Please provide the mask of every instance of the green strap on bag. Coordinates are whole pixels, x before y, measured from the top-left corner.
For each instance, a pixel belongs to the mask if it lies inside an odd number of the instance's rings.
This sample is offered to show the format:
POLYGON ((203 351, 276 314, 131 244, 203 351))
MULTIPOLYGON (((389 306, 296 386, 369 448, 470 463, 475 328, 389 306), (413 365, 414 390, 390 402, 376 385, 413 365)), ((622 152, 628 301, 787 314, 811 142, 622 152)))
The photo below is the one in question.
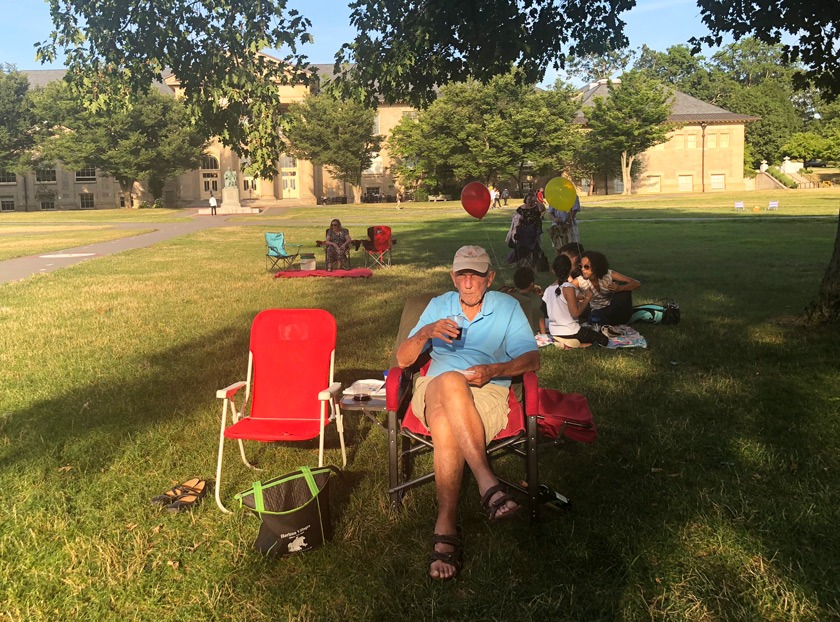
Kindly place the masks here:
MULTIPOLYGON (((254 510, 261 514, 266 512, 263 494, 263 485, 261 481, 255 481, 252 486, 254 502, 255 505, 254 510)), ((313 498, 317 497, 320 491, 313 476, 310 468, 302 465, 299 469, 307 483, 308 487, 313 498)))

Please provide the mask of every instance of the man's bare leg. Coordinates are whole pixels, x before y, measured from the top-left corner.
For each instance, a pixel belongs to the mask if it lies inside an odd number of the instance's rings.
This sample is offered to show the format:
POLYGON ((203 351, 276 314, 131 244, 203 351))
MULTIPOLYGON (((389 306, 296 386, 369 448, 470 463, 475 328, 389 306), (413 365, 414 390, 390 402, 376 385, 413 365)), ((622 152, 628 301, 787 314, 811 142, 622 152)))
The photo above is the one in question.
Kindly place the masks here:
MULTIPOLYGON (((435 478, 439 509, 435 529, 436 534, 454 535, 457 530, 457 503, 465 462, 469 465, 476 479, 481 495, 499 482, 490 468, 486 453, 485 430, 474 403, 466 378, 458 372, 447 372, 433 379, 427 386, 425 399, 427 420, 434 444, 435 478)), ((434 561, 429 572, 435 578, 449 578, 455 571, 454 567, 441 561, 434 561)), ((519 507, 515 502, 509 501, 498 512, 499 517, 519 507)), ((442 552, 451 552, 452 546, 441 544, 437 548, 442 552)), ((490 500, 498 498, 504 493, 498 492, 490 500)))

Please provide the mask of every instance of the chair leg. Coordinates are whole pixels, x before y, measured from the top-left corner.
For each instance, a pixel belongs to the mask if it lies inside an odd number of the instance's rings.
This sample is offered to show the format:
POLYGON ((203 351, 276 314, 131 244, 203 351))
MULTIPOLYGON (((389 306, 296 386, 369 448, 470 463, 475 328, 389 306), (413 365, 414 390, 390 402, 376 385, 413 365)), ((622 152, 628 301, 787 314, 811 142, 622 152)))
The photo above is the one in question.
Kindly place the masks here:
POLYGON ((225 513, 233 513, 223 505, 220 497, 221 483, 221 476, 223 460, 224 440, 225 442, 224 432, 226 425, 226 419, 227 413, 228 401, 226 398, 223 404, 222 411, 221 424, 219 440, 219 446, 216 473, 215 488, 215 498, 217 506, 225 513))
POLYGON ((325 425, 326 405, 326 401, 321 401, 320 425, 319 444, 319 448, 318 467, 323 467, 324 445, 325 425))
POLYGON ((528 485, 528 495, 529 515, 532 523, 538 520, 539 507, 540 503, 539 498, 539 482, 538 439, 537 419, 536 416, 528 416, 526 419, 526 431, 527 437, 526 450, 526 478, 528 485))
POLYGON ((343 415, 341 412, 339 404, 335 402, 335 408, 336 428, 338 432, 342 454, 342 468, 346 467, 347 461, 346 449, 344 436, 343 415))

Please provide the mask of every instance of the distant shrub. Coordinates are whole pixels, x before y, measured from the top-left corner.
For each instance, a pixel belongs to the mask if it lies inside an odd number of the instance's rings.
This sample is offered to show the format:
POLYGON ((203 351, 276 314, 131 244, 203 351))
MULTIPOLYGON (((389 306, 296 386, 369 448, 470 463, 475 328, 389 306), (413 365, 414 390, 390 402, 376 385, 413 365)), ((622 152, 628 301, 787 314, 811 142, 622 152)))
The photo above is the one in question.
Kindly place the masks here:
POLYGON ((768 168, 767 172, 781 183, 788 188, 796 189, 798 185, 794 180, 784 173, 777 167, 773 166, 768 168))
POLYGON ((418 188, 414 193, 414 200, 418 202, 423 202, 428 201, 429 194, 427 189, 422 188, 418 188))
POLYGON ((164 203, 162 199, 159 198, 155 200, 153 204, 153 208, 159 209, 165 207, 164 203))

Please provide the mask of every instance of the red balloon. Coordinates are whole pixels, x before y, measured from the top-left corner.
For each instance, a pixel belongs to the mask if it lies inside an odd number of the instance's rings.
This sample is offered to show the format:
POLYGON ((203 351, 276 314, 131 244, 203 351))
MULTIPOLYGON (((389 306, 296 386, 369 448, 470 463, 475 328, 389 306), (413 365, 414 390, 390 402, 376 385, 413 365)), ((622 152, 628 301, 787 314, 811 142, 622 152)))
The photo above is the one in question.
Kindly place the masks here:
POLYGON ((480 220, 489 210, 491 199, 489 190, 485 185, 478 181, 474 181, 467 184, 463 189, 461 195, 461 203, 465 210, 472 216, 480 220))

